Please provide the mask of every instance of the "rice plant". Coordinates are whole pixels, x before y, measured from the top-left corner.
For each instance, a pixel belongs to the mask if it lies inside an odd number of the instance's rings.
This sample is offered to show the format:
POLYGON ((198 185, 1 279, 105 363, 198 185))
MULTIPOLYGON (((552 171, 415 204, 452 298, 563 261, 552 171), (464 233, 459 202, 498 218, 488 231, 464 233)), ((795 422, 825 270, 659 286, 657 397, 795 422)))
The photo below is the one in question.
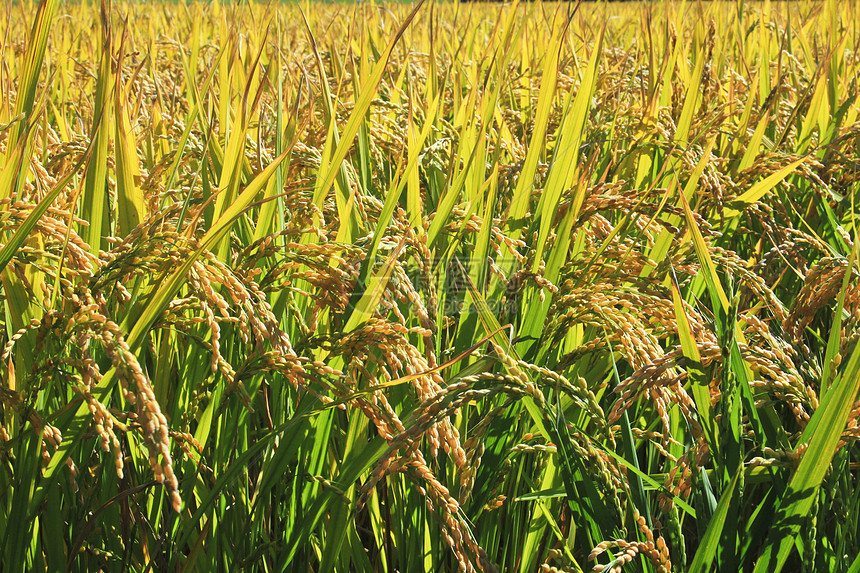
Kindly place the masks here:
POLYGON ((859 41, 856 0, 488 4, 424 1, 414 4, 41 2, 6 4, 0 19, 0 298, 0 567, 4 571, 603 571, 860 571, 860 400, 860 292, 855 195, 860 164, 859 41))

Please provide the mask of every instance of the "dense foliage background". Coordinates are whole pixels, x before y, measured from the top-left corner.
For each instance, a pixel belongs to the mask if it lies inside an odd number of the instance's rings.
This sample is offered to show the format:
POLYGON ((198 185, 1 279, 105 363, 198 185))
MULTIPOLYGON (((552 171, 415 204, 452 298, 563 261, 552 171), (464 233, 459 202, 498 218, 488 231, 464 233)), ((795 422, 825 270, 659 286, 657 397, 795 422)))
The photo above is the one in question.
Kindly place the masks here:
POLYGON ((0 554, 3 570, 510 571, 735 571, 860 571, 858 455, 860 295, 855 221, 858 174, 858 36, 856 1, 475 5, 133 3, 43 2, 5 4, 0 77, 0 262, 3 304, 0 367, 0 554))

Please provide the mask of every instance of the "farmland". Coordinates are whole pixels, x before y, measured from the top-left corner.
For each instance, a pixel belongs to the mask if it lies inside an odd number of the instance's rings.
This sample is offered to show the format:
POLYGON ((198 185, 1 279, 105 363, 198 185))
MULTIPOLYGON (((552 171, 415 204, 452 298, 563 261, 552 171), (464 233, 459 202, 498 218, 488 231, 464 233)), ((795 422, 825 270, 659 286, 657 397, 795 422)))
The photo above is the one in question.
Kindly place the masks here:
POLYGON ((592 571, 860 571, 860 400, 860 291, 855 194, 860 180, 859 31, 857 1, 733 2, 323 4, 80 2, 5 3, 0 61, 0 568, 4 571, 592 571))

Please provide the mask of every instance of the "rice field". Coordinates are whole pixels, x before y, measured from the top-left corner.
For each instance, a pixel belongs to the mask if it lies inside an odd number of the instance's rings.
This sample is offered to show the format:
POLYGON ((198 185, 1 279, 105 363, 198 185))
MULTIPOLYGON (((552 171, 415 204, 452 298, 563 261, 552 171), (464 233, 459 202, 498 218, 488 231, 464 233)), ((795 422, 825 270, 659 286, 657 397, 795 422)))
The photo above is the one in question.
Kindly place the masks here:
POLYGON ((860 290, 855 196, 860 180, 860 21, 857 0, 476 4, 116 2, 6 2, 0 16, 0 299, 0 569, 7 571, 617 572, 794 571, 860 572, 860 290))

